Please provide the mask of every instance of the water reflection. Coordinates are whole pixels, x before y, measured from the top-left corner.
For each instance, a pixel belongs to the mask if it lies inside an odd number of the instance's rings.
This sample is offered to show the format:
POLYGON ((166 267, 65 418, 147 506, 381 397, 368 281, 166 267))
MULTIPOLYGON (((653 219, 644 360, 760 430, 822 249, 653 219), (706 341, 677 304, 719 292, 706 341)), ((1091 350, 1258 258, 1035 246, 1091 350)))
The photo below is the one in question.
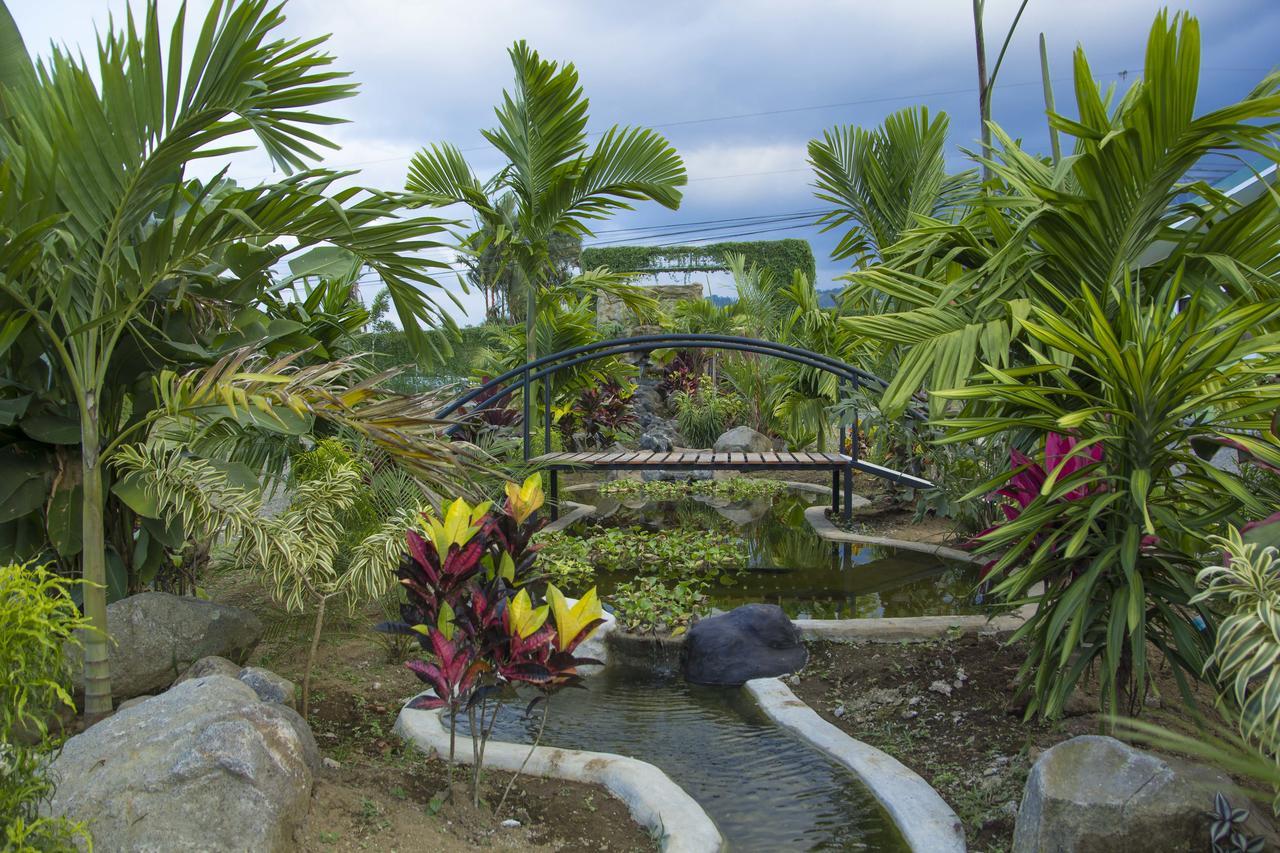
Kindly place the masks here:
MULTIPOLYGON (((709 595, 714 606, 725 609, 752 602, 778 603, 792 618, 867 618, 986 613, 980 597, 973 595, 978 577, 973 565, 912 551, 869 545, 835 544, 819 538, 804 518, 804 511, 815 502, 813 494, 785 492, 777 496, 730 503, 701 496, 649 503, 637 499, 626 503, 588 491, 574 498, 598 506, 598 518, 571 529, 582 533, 594 524, 615 527, 637 526, 656 531, 679 525, 727 530, 742 538, 748 555, 745 572, 737 576, 733 584, 714 587, 709 595)), ((602 594, 631 579, 628 573, 601 573, 597 579, 602 594)))
MULTIPOLYGON (((588 680, 588 689, 566 691, 554 697, 542 743, 547 745, 607 752, 639 758, 661 768, 699 802, 716 823, 732 851, 876 850, 898 851, 907 849, 899 834, 872 796, 847 770, 771 723, 742 689, 692 686, 673 676, 611 667, 588 680)), ((541 714, 525 719, 521 707, 505 707, 495 729, 495 737, 506 741, 531 742, 541 714)))

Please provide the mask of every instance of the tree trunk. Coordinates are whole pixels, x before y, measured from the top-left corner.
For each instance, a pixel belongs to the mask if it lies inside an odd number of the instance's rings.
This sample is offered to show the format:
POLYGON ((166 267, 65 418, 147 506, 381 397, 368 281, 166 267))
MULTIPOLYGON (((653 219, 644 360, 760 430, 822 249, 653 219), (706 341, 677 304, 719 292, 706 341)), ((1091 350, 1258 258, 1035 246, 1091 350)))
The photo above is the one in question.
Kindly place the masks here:
POLYGON ((516 268, 519 280, 525 292, 526 298, 525 324, 526 328, 526 361, 531 362, 535 360, 537 351, 536 334, 537 293, 533 282, 522 267, 517 264, 516 268))
POLYGON ((86 632, 84 639, 84 677, 85 695, 84 714, 87 721, 96 721, 112 711, 112 699, 109 660, 109 637, 107 633, 107 589, 103 495, 103 479, 101 469, 96 395, 90 390, 86 395, 81 414, 82 516, 82 532, 83 548, 82 564, 84 613, 94 630, 86 632))
POLYGON ((312 640, 309 649, 304 672, 302 692, 302 718, 308 719, 310 687, 312 672, 321 635, 327 598, 321 598, 318 607, 314 624, 312 640))
MULTIPOLYGON (((979 90, 980 128, 982 144, 981 150, 984 159, 991 157, 991 134, 988 124, 990 117, 990 85, 988 79, 983 23, 983 10, 984 0, 973 0, 973 9, 979 90)), ((982 179, 985 183, 991 176, 989 167, 984 163, 982 167, 982 179)))

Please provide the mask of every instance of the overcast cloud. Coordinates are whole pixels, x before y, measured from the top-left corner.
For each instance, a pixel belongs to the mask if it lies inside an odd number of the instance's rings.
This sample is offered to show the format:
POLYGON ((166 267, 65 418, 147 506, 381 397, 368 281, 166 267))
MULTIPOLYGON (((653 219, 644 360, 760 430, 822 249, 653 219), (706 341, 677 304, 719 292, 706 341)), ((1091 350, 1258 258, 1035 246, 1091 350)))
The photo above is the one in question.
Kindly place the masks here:
MULTIPOLYGON (((970 0, 687 2, 529 2, 410 2, 406 0, 292 0, 287 7, 289 33, 309 37, 331 31, 330 50, 361 85, 360 95, 331 109, 352 122, 331 132, 343 149, 328 156, 329 166, 361 168, 361 184, 402 187, 408 158, 424 143, 444 140, 466 149, 484 146, 477 130, 492 125, 492 107, 512 75, 505 49, 522 37, 547 57, 575 62, 590 101, 593 130, 616 123, 646 124, 663 130, 683 155, 691 179, 679 212, 649 204, 599 227, 605 229, 659 225, 814 210, 804 152, 807 141, 836 124, 874 125, 893 110, 919 102, 951 114, 951 161, 959 169, 978 135, 970 0)), ((995 119, 1034 150, 1048 150, 1039 77, 1037 36, 1046 32, 1060 109, 1070 113, 1071 51, 1082 43, 1097 77, 1122 84, 1140 71, 1146 34, 1161 3, 1154 0, 1031 0, 1001 71, 994 104, 995 119)), ((1274 0, 1195 0, 1176 6, 1200 17, 1203 39, 1201 111, 1238 98, 1280 61, 1280 4, 1274 0)), ((30 49, 43 55, 52 39, 91 53, 95 29, 124 10, 124 0, 7 0, 30 49)), ((813 242, 821 288, 845 269, 828 258, 835 240, 807 225, 752 237, 804 237, 813 242)), ((988 0, 987 39, 993 57, 1017 5, 1016 0, 988 0)), ((244 154, 234 163, 233 176, 250 183, 271 174, 264 157, 244 154)), ((499 164, 484 148, 467 153, 483 176, 499 164)), ((192 0, 189 18, 202 16, 208 3, 192 0)), ((463 296, 475 322, 480 298, 463 296)), ((161 2, 169 16, 178 4, 161 2)))

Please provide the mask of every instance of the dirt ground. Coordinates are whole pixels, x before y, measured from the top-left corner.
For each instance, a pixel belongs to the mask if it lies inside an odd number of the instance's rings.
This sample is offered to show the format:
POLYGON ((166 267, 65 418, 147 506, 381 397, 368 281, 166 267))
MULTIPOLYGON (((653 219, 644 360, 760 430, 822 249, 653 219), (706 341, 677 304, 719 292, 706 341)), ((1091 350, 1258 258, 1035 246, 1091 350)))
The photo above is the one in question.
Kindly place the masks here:
MULTIPOLYGON (((1016 815, 1027 773, 1040 753, 1054 744, 1078 735, 1104 733, 1095 693, 1087 686, 1069 701, 1064 719, 1053 723, 1023 722, 1022 708, 1009 705, 1016 677, 1024 652, 989 636, 964 636, 923 643, 867 644, 811 643, 809 662, 791 689, 832 724, 899 759, 935 787, 963 821, 970 851, 1004 851, 1010 848, 1016 815)), ((1158 695, 1150 697, 1142 719, 1179 731, 1194 731, 1194 725, 1165 666, 1157 678, 1158 695)), ((1213 695, 1203 687, 1196 697, 1211 715, 1213 695)))
MULTIPOLYGON (((313 789, 311 811, 300 842, 302 851, 461 851, 474 849, 628 853, 657 850, 657 841, 631 818, 625 805, 601 787, 525 776, 517 780, 501 814, 493 813, 511 773, 490 770, 483 781, 481 809, 471 807, 465 765, 455 769, 454 797, 448 797, 446 762, 425 756, 393 734, 392 728, 402 704, 421 690, 420 683, 378 639, 370 627, 384 617, 374 612, 351 617, 341 613, 324 633, 313 678, 309 722, 326 763, 313 789), (512 819, 520 826, 501 826, 512 819)), ((278 673, 301 685, 310 624, 273 608, 263 590, 247 578, 225 575, 212 579, 208 592, 217 600, 255 610, 269 629, 250 662, 278 673)))

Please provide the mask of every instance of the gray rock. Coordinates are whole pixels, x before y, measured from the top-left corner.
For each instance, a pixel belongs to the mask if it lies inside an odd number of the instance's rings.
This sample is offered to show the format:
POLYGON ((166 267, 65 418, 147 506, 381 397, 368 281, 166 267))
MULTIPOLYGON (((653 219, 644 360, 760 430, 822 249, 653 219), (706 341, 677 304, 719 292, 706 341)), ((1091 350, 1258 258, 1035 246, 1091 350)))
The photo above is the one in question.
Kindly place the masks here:
MULTIPOLYGON (((259 619, 247 610, 192 597, 181 597, 159 592, 145 592, 115 602, 108 606, 108 629, 111 645, 109 657, 113 696, 118 700, 163 691, 199 659, 211 656, 220 656, 243 663, 263 636, 263 626, 259 619)), ((83 694, 83 676, 79 650, 73 646, 67 646, 74 676, 74 693, 83 694)))
POLYGON ((698 684, 725 685, 740 685, 751 679, 788 674, 800 670, 807 660, 807 652, 801 642, 799 631, 777 605, 750 604, 741 606, 729 612, 700 620, 687 633, 684 671, 686 680, 698 684))
POLYGON ((292 681, 261 667, 243 667, 225 658, 214 656, 209 656, 198 661, 190 667, 176 683, 212 675, 222 675, 239 680, 252 688, 262 701, 279 703, 295 709, 295 686, 292 681))
POLYGON ((45 812, 89 822, 96 850, 104 851, 282 851, 294 849, 293 835, 301 826, 309 809, 311 787, 321 759, 306 722, 288 707, 262 702, 249 686, 220 674, 184 681, 163 694, 122 711, 68 740, 51 766, 58 786, 45 812))
POLYGON ((664 432, 656 431, 646 432, 639 437, 638 442, 638 448, 642 450, 658 452, 670 452, 673 446, 671 435, 664 432))
POLYGON ((1088 735, 1062 742, 1042 753, 1029 773, 1018 811, 1012 850, 1016 853, 1101 853, 1121 850, 1132 853, 1207 849, 1209 817, 1216 791, 1231 792, 1235 787, 1226 775, 1205 766, 1171 760, 1139 750, 1110 737, 1088 735))
POLYGON ((725 432, 715 441, 713 449, 717 452, 765 452, 773 450, 773 444, 772 440, 760 433, 746 426, 739 426, 725 432))
POLYGON ((641 473, 643 481, 677 481, 700 480, 711 480, 714 472, 708 470, 686 469, 643 469, 641 473))
POLYGON ((257 667, 246 667, 238 674, 238 679, 249 686, 258 696, 262 701, 281 704, 296 709, 295 702, 295 686, 293 682, 277 674, 265 669, 257 667))
POLYGON ((223 675, 233 678, 239 678, 243 667, 230 660, 219 656, 209 656, 200 659, 190 666, 175 683, 216 674, 223 675))

